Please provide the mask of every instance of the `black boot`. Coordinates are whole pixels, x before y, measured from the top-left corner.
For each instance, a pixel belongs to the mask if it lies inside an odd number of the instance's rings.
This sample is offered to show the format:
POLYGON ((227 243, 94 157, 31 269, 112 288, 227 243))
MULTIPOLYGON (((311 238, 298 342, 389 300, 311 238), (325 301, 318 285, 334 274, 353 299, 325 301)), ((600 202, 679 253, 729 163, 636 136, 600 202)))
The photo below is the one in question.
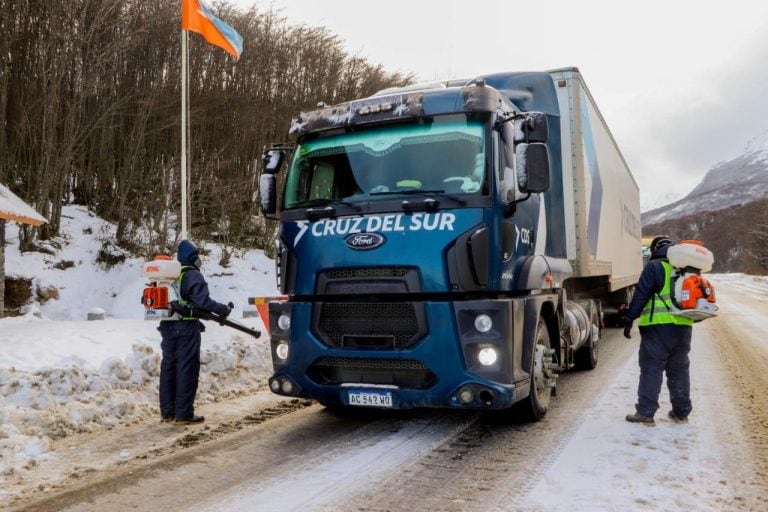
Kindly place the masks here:
POLYGON ((205 421, 205 418, 202 416, 193 416, 190 418, 176 418, 175 421, 176 424, 194 424, 201 423, 205 421))
POLYGON ((688 423, 688 419, 687 416, 679 416, 675 414, 673 410, 670 410, 668 414, 669 418, 676 423, 680 424, 684 424, 688 423))
POLYGON ((646 425, 651 426, 655 425, 655 421, 653 417, 645 416, 637 412, 627 415, 625 419, 629 422, 636 423, 641 423, 646 425))

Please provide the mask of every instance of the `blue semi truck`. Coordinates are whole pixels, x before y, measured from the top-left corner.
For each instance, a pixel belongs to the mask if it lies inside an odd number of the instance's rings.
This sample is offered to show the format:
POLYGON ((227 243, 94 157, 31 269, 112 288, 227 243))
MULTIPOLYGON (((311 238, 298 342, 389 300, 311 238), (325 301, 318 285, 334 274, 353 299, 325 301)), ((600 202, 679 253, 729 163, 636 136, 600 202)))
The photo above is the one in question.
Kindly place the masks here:
POLYGON ((639 189, 576 67, 542 72, 514 72, 386 90, 370 97, 298 114, 290 130, 296 144, 265 149, 260 180, 262 213, 279 219, 276 254, 278 286, 286 299, 269 302, 268 322, 274 371, 268 383, 275 394, 315 399, 327 407, 444 408, 497 411, 500 416, 540 420, 546 413, 560 372, 574 367, 595 368, 605 318, 627 301, 642 268, 639 189))

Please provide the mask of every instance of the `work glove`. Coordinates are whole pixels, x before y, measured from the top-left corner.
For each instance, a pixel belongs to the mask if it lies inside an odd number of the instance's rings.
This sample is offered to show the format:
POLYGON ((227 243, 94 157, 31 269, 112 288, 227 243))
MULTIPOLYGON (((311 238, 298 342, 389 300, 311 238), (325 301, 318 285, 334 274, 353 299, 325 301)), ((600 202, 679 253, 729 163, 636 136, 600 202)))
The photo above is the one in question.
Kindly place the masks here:
POLYGON ((619 325, 624 326, 623 333, 624 337, 631 340, 631 334, 630 334, 632 327, 633 321, 627 314, 629 308, 625 305, 620 306, 618 311, 619 317, 619 325))
POLYGON ((235 305, 231 302, 230 302, 226 305, 222 305, 222 307, 218 320, 220 325, 224 325, 224 322, 231 312, 234 306, 235 305))
POLYGON ((628 339, 631 339, 631 334, 630 334, 632 327, 632 320, 627 317, 623 317, 622 319, 625 323, 624 329, 623 332, 624 337, 628 339))

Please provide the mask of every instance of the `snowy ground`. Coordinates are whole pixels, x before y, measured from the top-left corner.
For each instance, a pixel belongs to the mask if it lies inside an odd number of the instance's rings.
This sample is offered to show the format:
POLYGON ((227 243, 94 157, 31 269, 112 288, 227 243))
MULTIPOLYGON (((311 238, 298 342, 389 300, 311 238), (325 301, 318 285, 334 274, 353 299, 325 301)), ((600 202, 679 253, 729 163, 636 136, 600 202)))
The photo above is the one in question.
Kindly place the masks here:
POLYGON ((727 378, 724 368, 714 362, 715 354, 711 345, 701 338, 707 334, 697 330, 694 334, 691 361, 693 413, 688 424, 677 424, 665 417, 671 408, 666 387, 662 388, 655 428, 624 422, 622 416, 633 411, 632 404, 639 377, 639 370, 636 358, 632 358, 621 368, 596 407, 590 411, 577 431, 529 495, 526 509, 540 511, 642 510, 683 510, 712 511, 727 510, 740 493, 733 485, 730 469, 723 462, 729 456, 723 435, 727 433, 733 439, 741 434, 737 418, 727 415, 718 418, 717 405, 722 405, 719 387, 727 378), (572 503, 566 506, 561 496, 568 496, 572 503))
MULTIPOLYGON (((41 303, 35 297, 25 308, 24 316, 0 319, 0 504, 3 496, 2 484, 6 479, 23 477, 25 471, 58 456, 50 452, 52 440, 76 433, 96 431, 158 415, 157 396, 160 356, 160 337, 156 322, 144 321, 140 300, 144 282, 141 273, 143 260, 131 259, 113 269, 105 269, 95 264, 101 240, 114 228, 80 207, 65 207, 61 238, 48 245, 56 254, 19 253, 16 224, 9 223, 6 229, 6 276, 32 278, 36 288, 56 287, 60 298, 41 303), (87 312, 105 310, 106 321, 86 321, 87 312), (61 262, 71 262, 75 265, 61 271, 61 262)), ((203 404, 253 392, 264 385, 271 364, 266 338, 257 339, 211 322, 203 335, 202 366, 197 402, 203 404)), ((239 319, 249 296, 275 295, 274 264, 259 251, 252 251, 233 259, 229 268, 218 265, 221 247, 209 246, 211 254, 204 259, 203 271, 208 278, 212 297, 222 302, 232 301, 237 305, 231 319, 239 319)), ((252 328, 263 329, 258 317, 238 320, 252 328)))
MULTIPOLYGON (((10 498, 2 483, 23 481, 26 473, 68 456, 53 449, 54 440, 84 432, 96 433, 158 417, 159 334, 155 323, 142 321, 140 260, 131 260, 107 272, 92 265, 100 243, 83 233, 109 231, 110 227, 77 207, 65 209, 65 242, 55 255, 18 254, 12 227, 8 229, 6 274, 34 278, 37 285, 59 287, 60 298, 43 304, 31 303, 23 317, 0 319, 0 506, 10 498), (106 321, 84 321, 88 311, 98 307, 108 312, 106 321), (64 260, 74 261, 75 266, 62 271, 53 266, 64 260)), ((621 418, 631 410, 638 374, 635 359, 616 369, 615 381, 606 388, 596 408, 587 412, 569 440, 553 459, 529 493, 526 508, 536 510, 620 510, 655 509, 653 504, 666 503, 669 510, 717 510, 730 508, 738 493, 727 479, 728 470, 722 459, 728 448, 723 433, 742 437, 735 417, 718 418, 723 399, 716 384, 725 378, 712 347, 700 342, 693 355, 693 392, 696 410, 689 425, 677 425, 663 418, 669 407, 665 390, 656 428, 627 424, 621 418)), ((199 405, 250 394, 263 387, 272 368, 265 336, 258 340, 209 322, 204 336, 199 405)), ((214 299, 235 301, 244 310, 247 296, 276 294, 272 262, 257 250, 233 260, 229 269, 217 266, 217 247, 211 246, 212 255, 203 264, 214 299)), ((732 274, 711 278, 768 297, 768 279, 732 274)), ((248 318, 242 322, 261 329, 260 320, 248 318)), ((696 336, 705 336, 705 330, 697 330, 696 336)), ((505 510, 502 504, 492 509, 505 510)))
MULTIPOLYGON (((599 403, 585 418, 571 440, 559 454, 526 500, 526 510, 684 510, 709 511, 754 509, 754 503, 768 503, 759 497, 768 489, 768 482, 756 463, 750 460, 748 436, 755 433, 745 431, 741 413, 753 401, 733 381, 716 343, 718 326, 729 326, 733 315, 744 314, 753 322, 764 322, 764 313, 768 298, 768 278, 737 274, 708 274, 708 278, 717 289, 728 290, 728 295, 720 294, 720 318, 694 326, 691 356, 691 394, 694 408, 688 424, 676 424, 665 416, 671 408, 666 383, 662 388, 655 428, 621 422, 622 414, 632 412, 630 400, 634 395, 639 377, 639 370, 636 358, 627 361, 623 368, 618 369, 614 382, 607 387, 599 403), (734 290, 748 297, 743 305, 732 294, 734 290), (568 504, 563 501, 562 496, 569 496, 568 504)), ((754 357, 768 354, 768 343, 757 335, 758 348, 738 347, 754 357)), ((738 342, 731 331, 725 344, 738 342)), ((748 368, 742 367, 740 371, 749 376, 748 368)), ((635 330, 632 343, 640 336, 635 330)), ((762 410, 757 416, 767 419, 762 410)), ((766 332, 759 328, 753 332, 766 332)))

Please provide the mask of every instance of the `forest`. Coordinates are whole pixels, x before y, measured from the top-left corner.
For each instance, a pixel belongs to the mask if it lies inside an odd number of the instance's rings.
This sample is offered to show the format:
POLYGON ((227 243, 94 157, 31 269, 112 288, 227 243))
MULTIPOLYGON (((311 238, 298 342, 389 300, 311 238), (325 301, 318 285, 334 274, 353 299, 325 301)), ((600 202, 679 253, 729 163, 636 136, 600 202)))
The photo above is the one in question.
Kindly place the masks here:
MULTIPOLYGON (((167 249, 176 241, 180 211, 180 164, 181 46, 179 0, 0 0, 0 181, 51 221, 41 228, 21 227, 21 250, 33 250, 40 241, 57 237, 64 204, 81 204, 118 226, 116 236, 102 242, 141 256, 167 249)), ((350 54, 338 37, 325 28, 291 24, 274 9, 239 9, 225 1, 213 4, 215 12, 244 38, 244 51, 238 62, 196 34, 190 34, 190 106, 189 153, 190 235, 197 240, 215 239, 229 247, 269 248, 273 228, 260 217, 252 199, 258 194, 257 168, 264 146, 286 140, 291 117, 321 101, 330 105, 414 81, 411 74, 393 73, 359 55, 350 54)))

